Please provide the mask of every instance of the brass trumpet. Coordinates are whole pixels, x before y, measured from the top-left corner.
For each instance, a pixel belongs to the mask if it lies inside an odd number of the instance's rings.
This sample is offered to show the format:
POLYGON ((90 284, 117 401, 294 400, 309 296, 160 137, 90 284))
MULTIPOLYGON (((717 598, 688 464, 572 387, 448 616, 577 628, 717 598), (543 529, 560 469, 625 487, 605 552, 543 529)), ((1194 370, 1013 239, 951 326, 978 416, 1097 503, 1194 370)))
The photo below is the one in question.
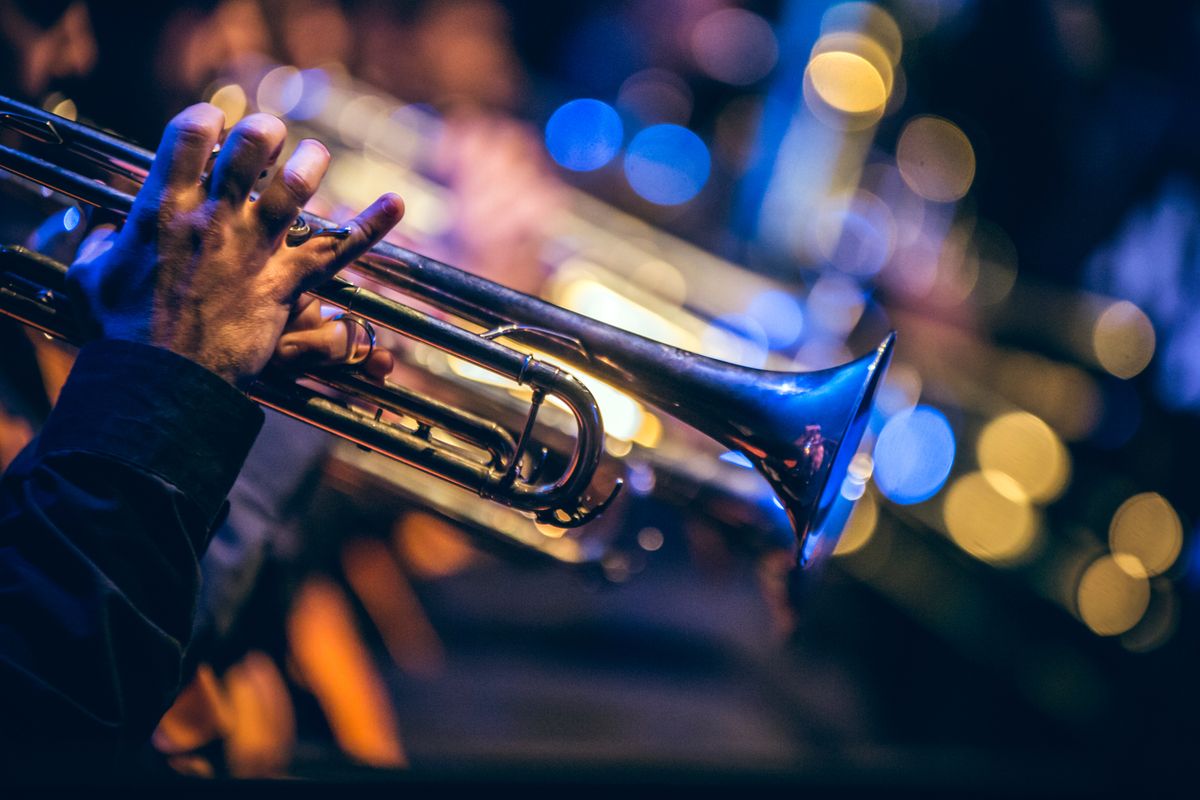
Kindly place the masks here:
MULTIPOLYGON (((890 333, 873 352, 841 367, 806 373, 784 373, 736 366, 649 340, 384 242, 376 246, 353 266, 365 277, 485 329, 479 334, 335 277, 312 291, 323 301, 380 326, 435 347, 532 389, 532 404, 523 429, 512 433, 465 409, 446 405, 390 384, 377 385, 348 372, 313 372, 303 376, 375 409, 374 415, 297 382, 296 376, 265 372, 246 393, 257 402, 491 499, 534 515, 538 520, 567 528, 587 523, 613 499, 619 484, 597 502, 590 489, 604 446, 600 411, 589 391, 572 375, 500 340, 538 348, 565 363, 620 386, 749 459, 771 485, 793 524, 798 563, 806 567, 832 551, 839 531, 822 528, 863 434, 874 396, 891 357, 895 333, 890 333), (540 404, 551 394, 563 402, 577 422, 575 445, 560 475, 541 480, 531 436, 540 404), (415 428, 381 417, 385 410, 416 421, 415 428)), ((154 154, 118 137, 0 97, 0 130, 18 131, 47 157, 0 145, 0 169, 121 217, 128 214, 134 198, 110 183, 117 179, 139 184, 147 175, 154 154)), ((64 266, 21 248, 8 246, 0 254, 0 311, 54 336, 79 345, 81 335, 69 311, 64 266)), ((306 212, 294 224, 292 241, 333 224, 306 212)))

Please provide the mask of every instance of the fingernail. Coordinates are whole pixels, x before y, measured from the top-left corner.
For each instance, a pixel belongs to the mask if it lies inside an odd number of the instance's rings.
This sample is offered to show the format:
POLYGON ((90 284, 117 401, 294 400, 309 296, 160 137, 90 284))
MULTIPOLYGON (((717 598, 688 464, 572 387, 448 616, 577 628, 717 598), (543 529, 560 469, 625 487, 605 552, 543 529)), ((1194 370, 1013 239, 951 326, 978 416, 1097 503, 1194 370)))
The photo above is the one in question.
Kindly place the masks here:
POLYGON ((393 193, 386 193, 382 199, 382 207, 386 214, 393 215, 398 214, 402 208, 402 202, 399 196, 393 193))

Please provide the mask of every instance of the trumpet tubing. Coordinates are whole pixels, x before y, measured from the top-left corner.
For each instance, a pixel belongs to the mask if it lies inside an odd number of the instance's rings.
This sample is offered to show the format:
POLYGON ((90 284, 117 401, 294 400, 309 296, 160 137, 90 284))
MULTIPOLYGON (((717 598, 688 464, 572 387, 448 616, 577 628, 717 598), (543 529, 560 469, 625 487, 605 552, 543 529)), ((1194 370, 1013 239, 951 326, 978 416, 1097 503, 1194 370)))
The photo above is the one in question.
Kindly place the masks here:
MULTIPOLYGON (((542 521, 564 526, 585 524, 605 507, 613 495, 597 502, 589 493, 605 438, 599 410, 587 389, 572 375, 517 348, 534 345, 562 362, 619 386, 748 458, 774 489, 795 530, 794 553, 802 565, 810 565, 833 550, 838 531, 822 528, 865 429, 874 396, 891 357, 895 334, 889 334, 872 353, 841 367, 806 373, 777 372, 736 366, 647 339, 393 245, 382 242, 358 261, 355 272, 485 329, 478 334, 337 278, 312 290, 323 301, 407 337, 429 344, 533 389, 533 405, 523 430, 507 436, 486 428, 470 410, 449 407, 425 408, 404 393, 344 375, 328 385, 376 408, 405 414, 421 422, 414 432, 358 410, 298 384, 293 377, 267 371, 248 393, 261 403, 494 500, 534 514, 542 521), (565 471, 551 482, 526 482, 521 470, 538 407, 548 394, 559 397, 575 417, 578 437, 565 471), (467 458, 429 436, 435 424, 489 450, 487 461, 467 458)), ((61 164, 75 159, 129 181, 145 177, 154 155, 118 138, 6 99, 0 99, 0 125, 24 134, 52 152, 50 160, 0 146, 0 167, 86 203, 123 215, 132 207, 132 196, 61 164)), ((69 315, 63 313, 62 269, 17 248, 7 248, 0 304, 5 312, 68 340, 79 332, 60 328, 69 315)), ((313 230, 333 226, 329 221, 304 212, 297 224, 313 230)))

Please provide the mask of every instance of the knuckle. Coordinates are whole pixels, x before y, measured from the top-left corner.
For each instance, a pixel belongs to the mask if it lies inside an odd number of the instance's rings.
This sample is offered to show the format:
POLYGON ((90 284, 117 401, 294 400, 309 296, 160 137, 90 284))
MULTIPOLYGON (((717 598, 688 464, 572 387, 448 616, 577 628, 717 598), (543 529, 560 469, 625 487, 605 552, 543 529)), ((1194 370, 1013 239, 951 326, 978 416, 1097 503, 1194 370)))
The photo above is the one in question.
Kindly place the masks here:
POLYGON ((317 188, 309 178, 301 171, 289 165, 285 165, 281 172, 281 180, 284 187, 292 198, 301 203, 306 202, 315 192, 317 188))
POLYGON ((174 129, 176 138, 186 147, 203 147, 216 140, 220 133, 221 127, 221 120, 214 116, 208 114, 190 113, 191 108, 176 117, 170 124, 174 129))
POLYGON ((282 122, 276 118, 267 114, 257 113, 245 118, 235 126, 235 132, 248 145, 256 149, 269 149, 274 147, 282 141, 286 134, 286 130, 282 122))

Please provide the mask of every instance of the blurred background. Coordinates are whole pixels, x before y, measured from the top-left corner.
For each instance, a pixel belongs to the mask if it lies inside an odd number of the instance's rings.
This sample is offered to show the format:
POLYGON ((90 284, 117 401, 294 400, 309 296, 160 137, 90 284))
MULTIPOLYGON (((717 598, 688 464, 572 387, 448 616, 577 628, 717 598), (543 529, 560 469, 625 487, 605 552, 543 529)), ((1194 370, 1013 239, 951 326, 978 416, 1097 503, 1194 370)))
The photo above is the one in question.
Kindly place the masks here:
MULTIPOLYGON (((576 533, 536 525, 273 419, 234 494, 232 519, 209 553, 194 680, 155 734, 155 749, 169 769, 199 775, 353 777, 408 769, 422 774, 641 775, 990 789, 1141 786, 1182 774, 1197 736, 1197 471, 1190 467, 1200 396, 1200 116, 1193 99, 1200 70, 1200 11, 1190 2, 903 0, 872 2, 675 0, 555 4, 484 0, 232 0, 159 4, 0 1, 5 93, 154 146, 165 120, 188 103, 207 99, 235 120, 263 109, 331 148, 334 164, 312 209, 341 220, 382 191, 400 191, 409 206, 395 242, 633 331, 750 367, 810 372, 866 354, 893 328, 899 343, 864 444, 842 491, 845 532, 824 569, 795 581, 780 562, 790 531, 764 483, 739 462, 618 388, 593 384, 608 424, 609 468, 630 486, 607 516, 576 533)), ((70 356, 6 327, 0 452, 7 460, 39 426, 70 356)), ((474 387, 498 419, 512 414, 512 392, 437 354, 401 344, 413 386, 474 387)), ((70 240, 81 218, 14 201, 5 194, 5 237, 70 240)))

